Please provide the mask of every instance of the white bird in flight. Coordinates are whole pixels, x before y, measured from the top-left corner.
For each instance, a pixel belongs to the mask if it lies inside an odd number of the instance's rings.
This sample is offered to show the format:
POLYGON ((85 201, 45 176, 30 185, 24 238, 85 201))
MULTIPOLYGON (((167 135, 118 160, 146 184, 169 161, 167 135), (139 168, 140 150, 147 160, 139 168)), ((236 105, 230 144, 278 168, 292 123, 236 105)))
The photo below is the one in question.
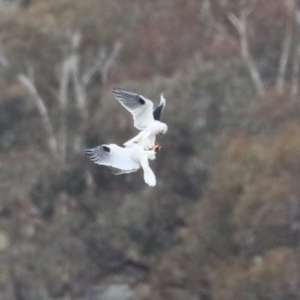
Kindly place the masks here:
POLYGON ((152 149, 155 145, 155 141, 156 135, 160 133, 164 134, 169 130, 166 124, 161 122, 160 119, 161 113, 164 108, 166 104, 166 101, 162 94, 161 94, 159 106, 153 111, 153 102, 140 95, 120 89, 114 87, 113 92, 115 97, 120 103, 124 107, 133 115, 134 122, 134 126, 141 132, 133 138, 123 144, 127 147, 131 147, 134 143, 137 143, 146 149, 152 149))
POLYGON ((97 164, 101 165, 110 166, 116 168, 120 170, 116 175, 127 173, 135 172, 140 168, 142 168, 144 172, 144 181, 150 186, 156 186, 156 179, 155 175, 152 170, 149 166, 148 159, 152 160, 155 159, 156 152, 159 151, 159 146, 155 146, 153 150, 145 150, 138 144, 134 144, 130 147, 127 148, 121 147, 115 144, 110 144, 106 145, 104 144, 97 147, 90 149, 86 149, 85 153, 91 160, 97 164))

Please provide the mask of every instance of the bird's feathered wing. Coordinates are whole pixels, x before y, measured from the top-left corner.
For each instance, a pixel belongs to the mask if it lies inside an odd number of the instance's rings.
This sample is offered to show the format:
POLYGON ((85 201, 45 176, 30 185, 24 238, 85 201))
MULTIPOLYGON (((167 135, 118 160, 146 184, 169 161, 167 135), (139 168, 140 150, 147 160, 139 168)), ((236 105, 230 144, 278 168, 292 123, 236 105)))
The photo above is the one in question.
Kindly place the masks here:
POLYGON ((159 106, 155 108, 155 111, 154 109, 153 114, 154 120, 156 120, 160 121, 161 116, 161 112, 162 112, 166 104, 166 101, 162 93, 161 96, 161 97, 159 106))
POLYGON ((120 174, 129 173, 133 172, 137 170, 141 167, 144 172, 144 179, 146 183, 150 186, 156 186, 156 179, 155 175, 149 166, 148 159, 152 159, 155 158, 155 151, 146 151, 140 146, 136 144, 129 148, 123 148, 115 144, 110 144, 108 145, 101 145, 95 148, 85 150, 85 154, 95 163, 101 165, 110 166, 120 170, 119 172, 115 173, 116 175, 120 174))
POLYGON ((133 115, 134 122, 134 126, 139 130, 143 130, 154 121, 153 110, 153 102, 150 100, 145 98, 141 95, 134 93, 125 91, 121 89, 114 88, 113 93, 115 97, 120 103, 124 107, 133 115))
POLYGON ((109 166, 125 171, 134 171, 140 168, 140 164, 134 158, 132 154, 132 148, 125 148, 118 146, 114 144, 108 145, 101 145, 95 148, 85 150, 85 154, 95 163, 101 165, 109 166))

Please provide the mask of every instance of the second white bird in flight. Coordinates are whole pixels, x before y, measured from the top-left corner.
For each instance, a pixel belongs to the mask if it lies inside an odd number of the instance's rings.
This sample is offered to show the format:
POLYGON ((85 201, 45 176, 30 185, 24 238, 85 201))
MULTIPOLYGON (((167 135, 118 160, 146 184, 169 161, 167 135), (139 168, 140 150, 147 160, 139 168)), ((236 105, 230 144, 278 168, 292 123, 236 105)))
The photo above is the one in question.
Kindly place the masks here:
POLYGON ((156 178, 152 170, 149 165, 148 160, 152 160, 155 159, 156 150, 144 150, 139 144, 134 144, 128 148, 124 148, 119 146, 115 144, 110 144, 108 145, 101 145, 97 147, 90 149, 86 149, 85 153, 91 160, 97 164, 101 165, 110 166, 116 168, 120 170, 117 174, 129 173, 137 171, 140 168, 142 168, 144 172, 144 181, 150 186, 156 186, 156 178))
POLYGON ((124 107, 132 114, 134 121, 134 125, 137 129, 141 131, 138 135, 123 144, 127 147, 131 147, 134 143, 137 143, 146 149, 153 149, 155 142, 156 135, 160 133, 164 134, 169 130, 166 124, 160 121, 161 113, 164 108, 166 104, 166 101, 162 94, 159 106, 154 110, 153 102, 151 100, 147 99, 141 95, 123 90, 122 89, 114 88, 113 93, 115 97, 120 103, 124 107))

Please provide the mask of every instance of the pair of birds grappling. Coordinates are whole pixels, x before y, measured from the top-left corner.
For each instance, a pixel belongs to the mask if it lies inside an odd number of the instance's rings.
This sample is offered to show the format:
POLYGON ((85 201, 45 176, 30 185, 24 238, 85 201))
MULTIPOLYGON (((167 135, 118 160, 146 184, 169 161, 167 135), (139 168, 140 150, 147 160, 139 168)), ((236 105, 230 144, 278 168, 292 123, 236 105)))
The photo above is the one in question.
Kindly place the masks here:
POLYGON ((134 172, 141 168, 143 169, 145 182, 150 186, 156 186, 156 177, 149 165, 148 160, 154 160, 161 147, 159 145, 155 145, 155 139, 157 134, 164 134, 167 132, 168 128, 166 124, 161 122, 160 119, 161 113, 165 106, 166 101, 161 93, 160 105, 153 110, 153 102, 140 95, 120 89, 114 88, 113 93, 115 97, 123 107, 124 107, 132 114, 134 121, 134 125, 140 132, 137 136, 124 143, 125 147, 121 147, 115 144, 104 144, 92 149, 86 149, 85 153, 91 160, 97 164, 114 167, 120 170, 117 174, 121 174, 134 172))

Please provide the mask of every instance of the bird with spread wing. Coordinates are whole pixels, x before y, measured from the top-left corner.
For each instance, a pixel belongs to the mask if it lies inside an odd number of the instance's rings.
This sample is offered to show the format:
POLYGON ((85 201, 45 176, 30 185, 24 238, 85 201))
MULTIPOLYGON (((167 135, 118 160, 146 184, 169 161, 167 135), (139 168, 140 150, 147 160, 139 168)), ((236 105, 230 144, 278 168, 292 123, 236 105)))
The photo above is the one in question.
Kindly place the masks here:
POLYGON ((125 147, 129 147, 136 143, 140 145, 146 149, 152 149, 155 145, 155 141, 156 135, 160 133, 164 134, 169 130, 166 124, 160 121, 161 113, 164 108, 166 104, 166 100, 161 93, 160 103, 159 106, 153 109, 153 103, 151 100, 147 99, 141 95, 123 90, 118 88, 114 88, 113 93, 115 97, 123 107, 129 111, 132 115, 134 120, 134 126, 141 132, 133 138, 128 141, 124 143, 125 147))
POLYGON ((85 150, 85 154, 95 163, 101 165, 110 166, 120 170, 116 175, 127 173, 135 172, 140 168, 142 168, 144 172, 144 181, 150 186, 156 186, 156 179, 155 175, 152 170, 149 166, 148 159, 152 160, 155 159, 156 152, 159 150, 155 146, 153 150, 146 150, 142 148, 139 144, 134 144, 130 147, 125 148, 119 146, 115 144, 111 144, 105 145, 105 144, 94 148, 85 150))
POLYGON ((155 144, 156 135, 160 133, 164 134, 167 132, 168 128, 166 124, 161 122, 160 119, 161 113, 165 106, 166 101, 162 94, 159 106, 153 109, 153 102, 140 95, 116 88, 112 90, 115 97, 133 116, 134 126, 141 132, 136 136, 123 144, 126 147, 121 147, 115 144, 105 144, 89 149, 85 149, 85 154, 95 163, 100 165, 109 166, 119 170, 115 175, 134 172, 141 168, 143 169, 144 175, 144 181, 150 186, 156 186, 156 177, 149 165, 149 160, 153 160, 156 158, 156 154, 161 148, 161 146, 155 144))

